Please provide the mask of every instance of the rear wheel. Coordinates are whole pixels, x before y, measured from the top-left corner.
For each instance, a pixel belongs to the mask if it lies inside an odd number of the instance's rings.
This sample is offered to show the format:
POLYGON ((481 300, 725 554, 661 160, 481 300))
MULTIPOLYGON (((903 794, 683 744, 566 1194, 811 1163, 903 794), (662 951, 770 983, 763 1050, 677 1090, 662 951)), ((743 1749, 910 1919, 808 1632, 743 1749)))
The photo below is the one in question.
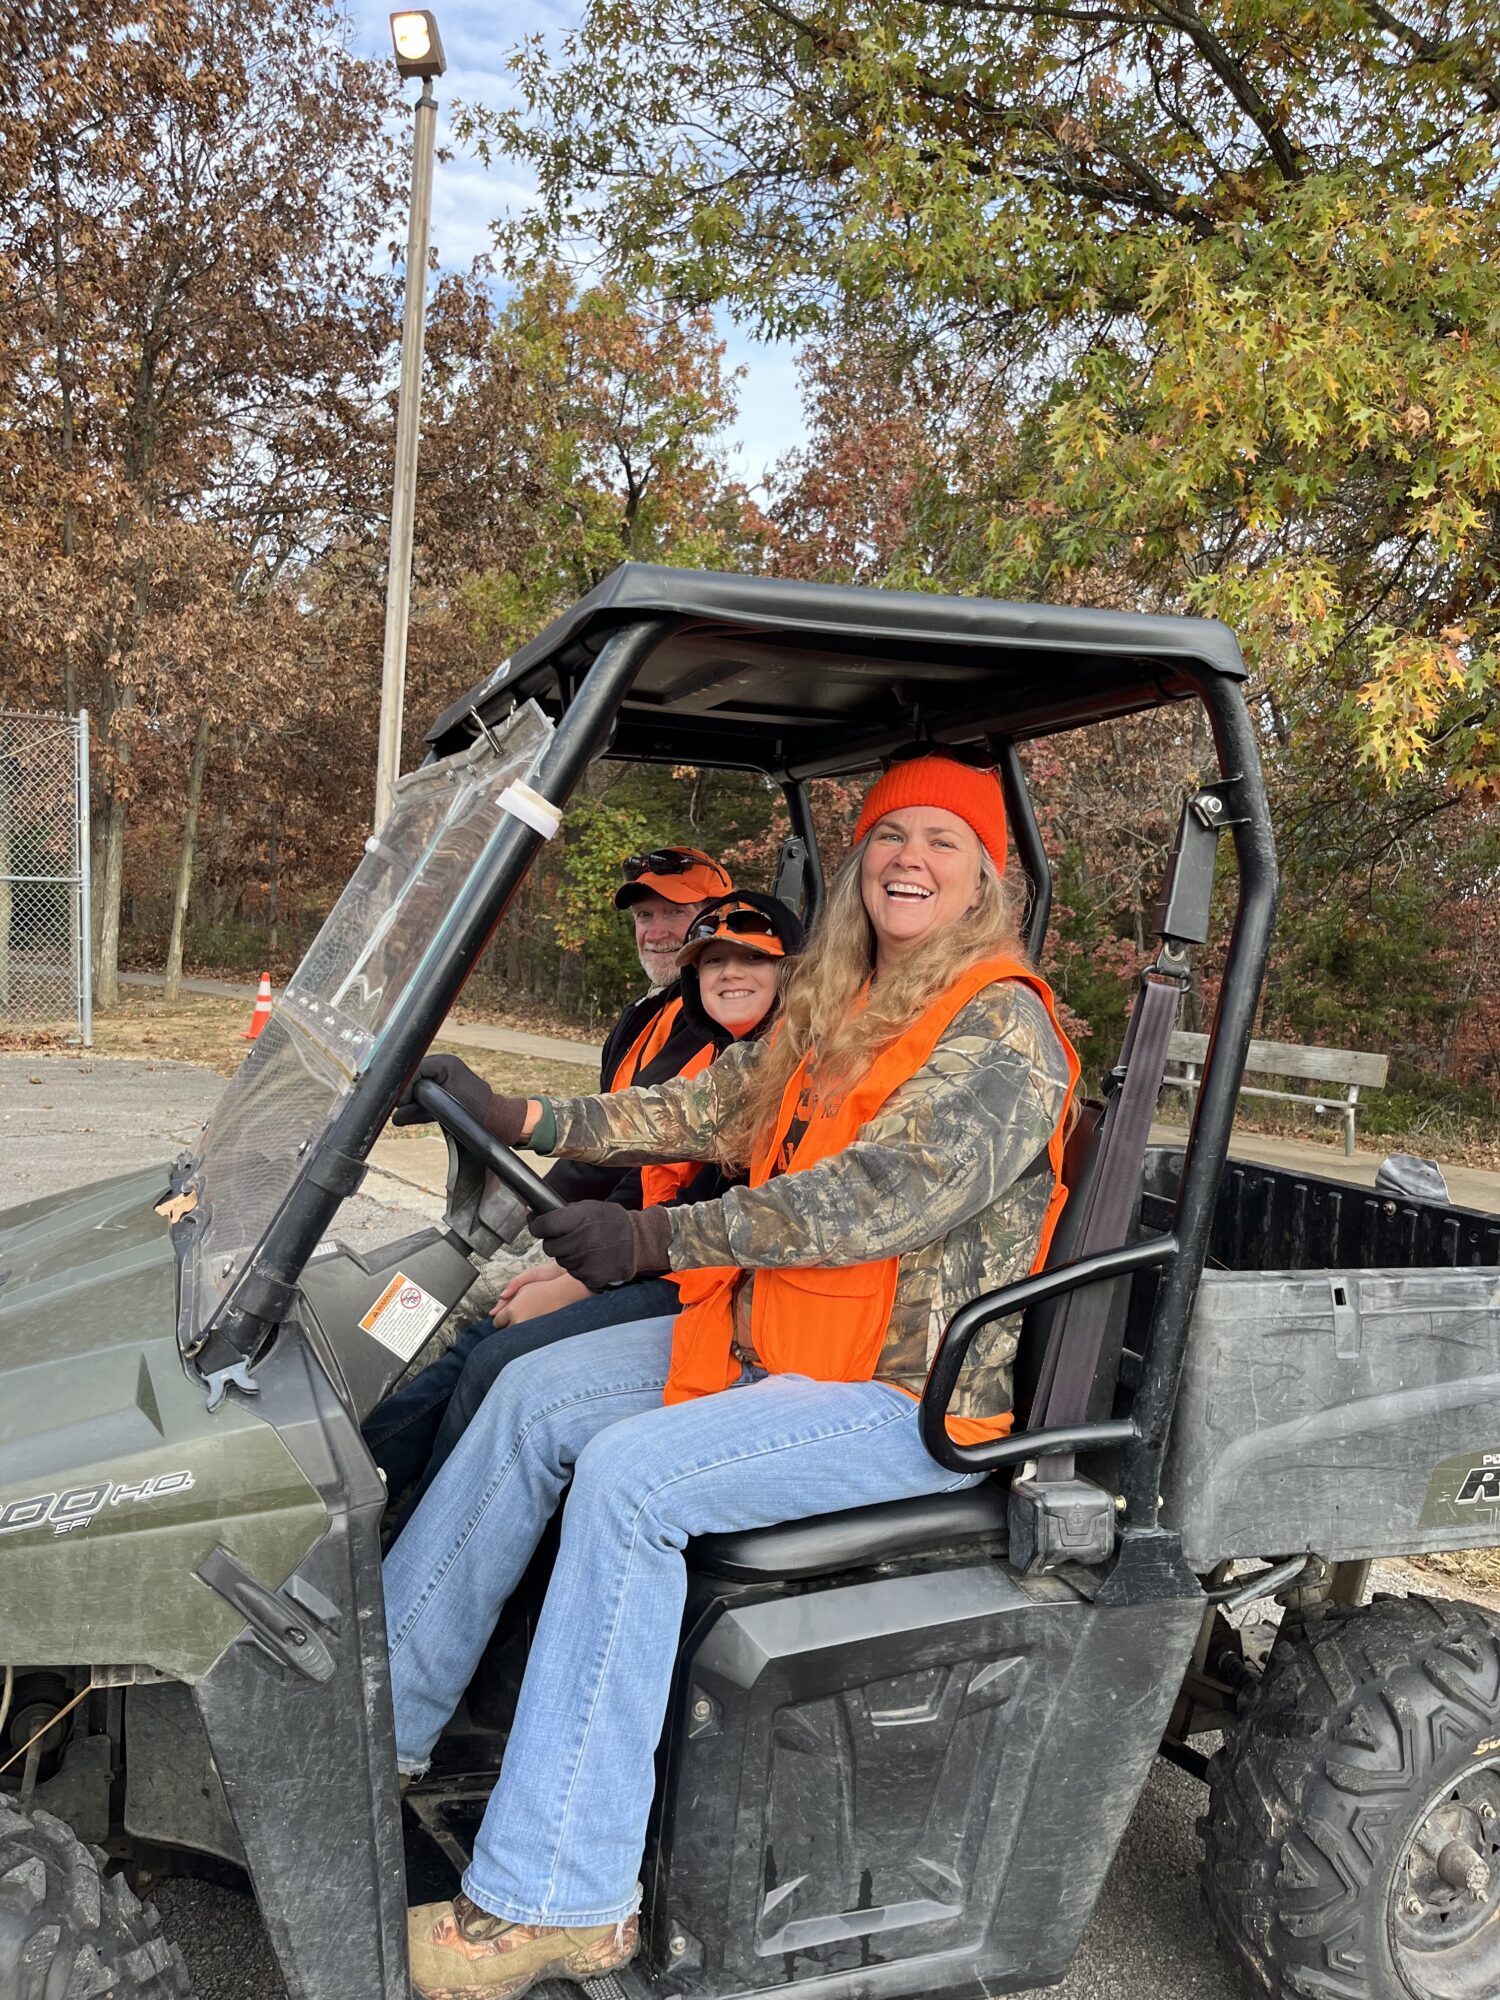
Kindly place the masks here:
POLYGON ((138 1901, 121 1876, 103 1879, 101 1852, 82 1843, 67 1825, 46 1812, 20 1813, 12 1799, 0 1797, 0 1993, 7 2000, 174 2000, 190 2000, 190 1982, 180 1953, 159 1935, 157 1912, 138 1901))
POLYGON ((1205 1894, 1222 1939, 1252 1993, 1301 2000, 1493 2000, 1500 1991, 1500 1619, 1476 1606, 1411 1598, 1329 1611, 1279 1642, 1264 1681, 1210 1771, 1212 1801, 1206 1829, 1205 1894))

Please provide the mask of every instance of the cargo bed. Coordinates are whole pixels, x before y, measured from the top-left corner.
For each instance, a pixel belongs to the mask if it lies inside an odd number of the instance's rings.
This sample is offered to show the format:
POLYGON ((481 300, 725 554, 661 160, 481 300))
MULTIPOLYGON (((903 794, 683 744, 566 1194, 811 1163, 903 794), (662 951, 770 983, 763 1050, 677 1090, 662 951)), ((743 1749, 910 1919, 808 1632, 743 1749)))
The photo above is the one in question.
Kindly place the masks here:
MULTIPOLYGON (((1314 1551, 1336 1561, 1500 1544, 1500 1216, 1405 1200, 1321 1177, 1230 1159, 1219 1194, 1207 1262, 1196 1303, 1163 1483, 1163 1522, 1180 1530, 1188 1560, 1201 1573, 1223 1560, 1314 1551)), ((1150 1156, 1141 1220, 1144 1234, 1167 1227, 1182 1153, 1162 1148, 1150 1156)))

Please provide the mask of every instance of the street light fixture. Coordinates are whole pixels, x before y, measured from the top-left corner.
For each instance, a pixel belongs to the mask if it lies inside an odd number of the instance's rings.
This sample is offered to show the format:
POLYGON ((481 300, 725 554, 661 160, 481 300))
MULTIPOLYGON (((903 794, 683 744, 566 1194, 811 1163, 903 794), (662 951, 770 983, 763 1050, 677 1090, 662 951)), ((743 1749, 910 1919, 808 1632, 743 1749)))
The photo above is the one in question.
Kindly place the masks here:
POLYGON ((391 14, 390 21, 398 72, 404 79, 416 76, 429 79, 442 75, 447 67, 434 14, 428 11, 409 11, 391 14))
POLYGON ((421 77, 424 89, 415 106, 413 162, 405 272, 402 336, 378 742, 374 823, 377 831, 393 809, 395 780, 399 774, 410 597, 415 487, 420 424, 420 399, 425 327, 425 301, 437 104, 431 81, 445 72, 446 63, 434 14, 425 10, 393 13, 390 19, 396 66, 402 78, 421 77))

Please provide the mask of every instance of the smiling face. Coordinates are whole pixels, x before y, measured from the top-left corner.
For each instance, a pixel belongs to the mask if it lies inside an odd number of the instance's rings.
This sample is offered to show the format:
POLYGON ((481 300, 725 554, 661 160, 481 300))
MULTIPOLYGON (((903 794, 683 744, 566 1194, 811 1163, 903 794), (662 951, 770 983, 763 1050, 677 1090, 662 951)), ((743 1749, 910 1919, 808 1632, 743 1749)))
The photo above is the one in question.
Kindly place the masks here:
POLYGON ((715 942, 703 950, 697 961, 700 999, 707 1015, 738 1038, 750 1032, 762 1021, 776 998, 778 965, 782 962, 728 943, 715 942))
POLYGON ((677 977, 676 957, 691 923, 703 906, 702 902, 675 903, 654 895, 640 895, 630 906, 638 955, 642 968, 653 988, 661 988, 677 977))
POLYGON ((861 856, 860 893, 875 933, 877 976, 945 926, 961 919, 977 904, 980 888, 980 841, 966 822, 941 808, 917 806, 895 810, 879 820, 869 834, 861 856))

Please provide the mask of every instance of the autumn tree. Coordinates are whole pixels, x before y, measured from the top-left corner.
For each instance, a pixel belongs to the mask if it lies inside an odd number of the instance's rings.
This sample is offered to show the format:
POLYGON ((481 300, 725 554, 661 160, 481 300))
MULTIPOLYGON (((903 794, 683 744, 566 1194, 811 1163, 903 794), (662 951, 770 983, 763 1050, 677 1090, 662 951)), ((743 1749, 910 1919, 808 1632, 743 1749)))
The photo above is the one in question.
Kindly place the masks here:
POLYGON ((811 6, 735 0, 591 0, 580 27, 554 49, 538 38, 517 54, 523 108, 472 118, 480 142, 522 156, 539 177, 541 200, 505 232, 516 259, 580 239, 601 241, 615 271, 693 307, 725 300, 767 333, 854 341, 877 332, 1003 384, 1017 439, 1012 472, 992 492, 982 587, 998 595, 1056 595, 1099 566, 1125 577, 1143 604, 1224 614, 1242 636, 1287 727, 1314 727, 1389 772, 1435 763, 1454 787, 1493 785, 1500 772, 1495 600, 1500 541, 1500 188, 1492 142, 1500 92, 1500 24, 1481 0, 1342 1, 1310 10, 1294 0, 1049 4, 1033 0, 819 0, 811 6))
POLYGON ((98 997, 114 1001, 126 829, 143 729, 179 745, 187 810, 176 887, 178 941, 207 760, 217 728, 283 701, 292 633, 284 591, 338 520, 367 515, 380 487, 361 450, 390 349, 390 303, 376 267, 397 201, 387 68, 355 59, 333 0, 298 6, 186 0, 32 0, 10 12, 0 130, 5 202, 0 221, 0 368, 9 477, 0 510, 0 661, 15 697, 94 710, 103 782, 98 785, 98 997))
POLYGON ((1012 464, 1014 443, 1002 390, 972 370, 955 377, 948 355, 933 346, 917 353, 872 331, 857 339, 811 343, 801 359, 800 376, 809 438, 773 469, 771 512, 777 535, 772 559, 778 573, 822 580, 959 590, 978 588, 989 566, 989 525, 994 492, 1012 464))
POLYGON ((559 268, 547 265, 495 308, 483 272, 442 281, 434 305, 418 516, 417 586, 429 600, 459 592, 484 639, 505 647, 525 638, 627 559, 734 568, 759 567, 770 525, 727 465, 727 432, 735 413, 735 378, 724 366, 722 343, 707 314, 664 310, 613 285, 577 289, 559 268))
MULTIPOLYGON (((735 413, 736 381, 709 316, 666 311, 615 286, 579 288, 554 266, 540 270, 503 298, 482 266, 441 278, 430 307, 416 519, 404 765, 421 757, 421 732, 435 712, 627 559, 734 569, 758 568, 773 537, 772 525, 729 467, 727 434, 735 413)), ((568 816, 566 836, 542 857, 475 989, 490 982, 581 1011, 612 1007, 638 974, 627 933, 611 906, 619 860, 645 837, 741 838, 734 805, 746 781, 704 775, 684 788, 645 773, 595 766, 568 816)), ((323 562, 312 590, 316 624, 336 650, 358 650, 355 629, 373 613, 370 585, 382 572, 378 548, 352 539, 323 562)), ((332 719, 347 759, 356 758, 365 718, 345 712, 332 719)), ((339 853, 348 814, 328 799, 329 853, 339 853)), ((322 782, 308 772, 299 789, 305 799, 322 782)))

